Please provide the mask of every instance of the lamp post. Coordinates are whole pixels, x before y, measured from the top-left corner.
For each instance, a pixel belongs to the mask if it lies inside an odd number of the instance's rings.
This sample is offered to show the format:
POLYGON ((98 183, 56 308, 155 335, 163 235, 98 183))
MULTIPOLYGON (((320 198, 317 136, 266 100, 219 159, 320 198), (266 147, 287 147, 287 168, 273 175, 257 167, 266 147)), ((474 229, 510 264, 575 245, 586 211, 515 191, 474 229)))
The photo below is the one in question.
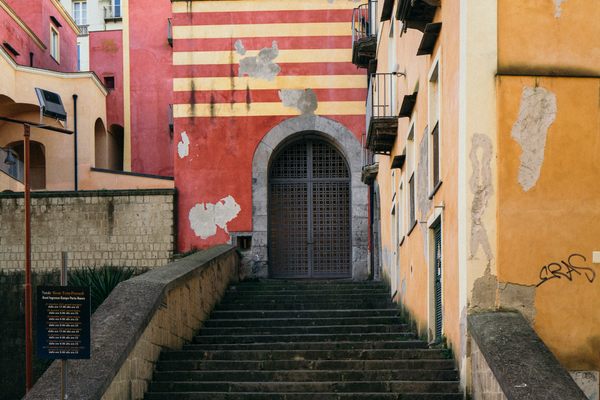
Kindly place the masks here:
POLYGON ((36 88, 35 90, 37 95, 40 107, 40 123, 0 116, 1 121, 19 124, 23 126, 24 144, 24 183, 25 231, 25 329, 26 363, 26 393, 32 388, 32 358, 33 350, 32 329, 33 325, 32 316, 31 259, 31 221, 30 154, 30 141, 31 127, 67 134, 72 134, 72 131, 65 129, 47 125, 43 123, 43 115, 60 120, 66 121, 66 113, 59 95, 55 93, 36 88))

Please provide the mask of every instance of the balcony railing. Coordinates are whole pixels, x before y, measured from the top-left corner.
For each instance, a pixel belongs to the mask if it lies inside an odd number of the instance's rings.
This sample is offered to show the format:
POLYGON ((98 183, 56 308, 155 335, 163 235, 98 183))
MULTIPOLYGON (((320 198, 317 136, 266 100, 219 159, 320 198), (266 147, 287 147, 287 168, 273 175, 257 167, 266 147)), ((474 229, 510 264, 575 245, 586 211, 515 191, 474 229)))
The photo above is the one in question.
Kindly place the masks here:
POLYGON ((367 148, 377 154, 390 154, 392 148, 396 138, 398 123, 396 91, 397 91, 397 77, 396 73, 376 73, 371 75, 369 86, 367 101, 367 108, 366 112, 368 132, 367 141, 367 148))
POLYGON ((368 3, 363 4, 353 10, 352 21, 352 34, 353 56, 353 63, 358 66, 363 68, 367 67, 370 60, 375 58, 376 48, 377 24, 376 20, 377 6, 377 0, 369 0, 368 3))
POLYGON ((114 20, 121 20, 122 18, 122 12, 121 5, 120 3, 118 4, 111 4, 107 6, 104 7, 104 17, 105 21, 114 20))
POLYGON ((80 32, 80 36, 84 36, 89 34, 89 33, 88 29, 89 25, 78 25, 78 27, 80 32))

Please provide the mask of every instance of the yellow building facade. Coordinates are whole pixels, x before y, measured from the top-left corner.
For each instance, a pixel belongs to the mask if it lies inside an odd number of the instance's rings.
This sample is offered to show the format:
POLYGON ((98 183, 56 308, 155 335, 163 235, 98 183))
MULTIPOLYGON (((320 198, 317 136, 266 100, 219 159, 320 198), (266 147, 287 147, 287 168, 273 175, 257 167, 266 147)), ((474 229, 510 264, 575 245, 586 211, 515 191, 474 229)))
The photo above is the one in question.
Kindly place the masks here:
POLYGON ((376 153, 372 164, 364 168, 372 172, 375 212, 373 250, 395 298, 413 317, 421 334, 434 343, 444 341, 454 350, 465 386, 470 385, 470 351, 467 315, 492 310, 519 310, 567 371, 600 371, 600 227, 600 166, 597 155, 600 145, 600 50, 598 46, 600 6, 584 0, 527 0, 516 6, 512 0, 400 1, 369 3, 377 12, 372 22, 378 25, 376 53, 367 67, 372 75, 367 110, 367 147, 376 153))

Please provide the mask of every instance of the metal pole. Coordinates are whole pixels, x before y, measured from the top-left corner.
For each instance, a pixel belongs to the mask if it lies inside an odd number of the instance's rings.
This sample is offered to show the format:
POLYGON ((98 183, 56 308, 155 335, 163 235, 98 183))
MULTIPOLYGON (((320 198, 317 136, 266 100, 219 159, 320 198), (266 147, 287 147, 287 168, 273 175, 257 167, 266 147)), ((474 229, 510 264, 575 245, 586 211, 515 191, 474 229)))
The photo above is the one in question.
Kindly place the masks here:
MULTIPOLYGON (((66 400, 67 376, 67 359, 61 359, 61 395, 60 400, 66 400)), ((62 257, 61 282, 61 286, 67 286, 68 282, 67 267, 68 259, 67 252, 62 252, 62 257)))
POLYGON ((73 129, 74 135, 74 191, 78 191, 78 139, 77 135, 78 131, 77 126, 77 101, 78 95, 73 93, 74 113, 74 125, 73 129))
POLYGON ((24 141, 25 175, 24 179, 25 189, 25 258, 25 326, 26 364, 26 393, 32 388, 32 299, 31 276, 31 210, 30 187, 30 125, 24 124, 24 141))

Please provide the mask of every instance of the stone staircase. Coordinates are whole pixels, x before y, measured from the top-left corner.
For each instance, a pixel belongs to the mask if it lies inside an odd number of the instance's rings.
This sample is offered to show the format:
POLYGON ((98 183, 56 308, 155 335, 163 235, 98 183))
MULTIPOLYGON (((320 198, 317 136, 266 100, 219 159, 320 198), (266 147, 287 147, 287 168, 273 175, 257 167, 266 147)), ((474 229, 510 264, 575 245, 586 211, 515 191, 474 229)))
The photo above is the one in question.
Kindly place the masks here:
POLYGON ((463 400, 463 395, 459 391, 458 375, 453 362, 444 350, 428 348, 427 343, 418 339, 398 315, 398 311, 389 300, 388 289, 384 284, 325 281, 302 282, 297 281, 244 282, 231 287, 197 337, 180 351, 163 352, 145 400, 189 400, 193 399, 222 400, 385 400, 391 399, 414 400, 463 400))

